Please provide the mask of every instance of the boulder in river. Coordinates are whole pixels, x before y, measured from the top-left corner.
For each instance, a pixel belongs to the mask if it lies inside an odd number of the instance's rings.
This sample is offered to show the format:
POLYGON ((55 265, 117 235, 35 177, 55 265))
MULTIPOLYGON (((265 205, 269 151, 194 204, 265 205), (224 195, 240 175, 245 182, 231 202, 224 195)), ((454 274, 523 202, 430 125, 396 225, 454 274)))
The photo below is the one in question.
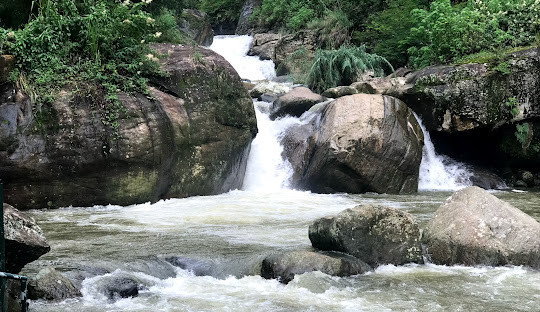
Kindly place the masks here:
POLYGON ((304 87, 296 87, 290 91, 273 102, 272 109, 271 119, 282 117, 287 115, 296 117, 300 117, 304 113, 310 109, 314 105, 323 102, 327 99, 320 95, 313 92, 308 88, 304 87))
POLYGON ((11 83, 0 85, 0 176, 4 183, 6 201, 24 209, 69 206, 91 206, 99 204, 127 205, 174 197, 219 194, 242 186, 251 140, 257 132, 256 119, 252 101, 238 74, 226 60, 211 50, 168 44, 158 44, 153 47, 158 53, 168 56, 160 60, 162 69, 167 75, 153 79, 149 95, 118 93, 121 107, 110 107, 104 99, 105 95, 103 86, 81 86, 81 91, 63 89, 52 104, 43 106, 36 119, 29 97, 11 83), (116 112, 119 118, 113 124, 109 120, 116 112))
POLYGON ((489 265, 493 266, 506 265, 523 265, 540 269, 540 223, 530 216, 482 189, 478 187, 473 186, 456 192, 436 211, 434 216, 429 222, 423 234, 423 241, 426 245, 430 259, 436 264, 451 265, 457 264, 470 265, 489 265))
POLYGON ((371 270, 370 266, 356 258, 345 255, 335 253, 331 254, 326 254, 310 251, 292 251, 288 252, 273 254, 268 256, 263 260, 261 270, 261 276, 268 279, 277 279, 282 283, 286 284, 293 280, 295 275, 315 271, 319 271, 326 274, 334 276, 346 276, 362 274, 371 270))
POLYGON ((3 203, 4 217, 5 240, 6 248, 6 271, 14 274, 19 273, 26 264, 36 260, 45 253, 49 252, 50 248, 42 231, 33 218, 9 205, 10 204, 3 203))
POLYGON ((127 277, 120 278, 114 278, 108 281, 108 283, 105 287, 106 294, 109 299, 122 298, 137 297, 139 293, 139 283, 135 280, 131 278, 127 277))
POLYGON ((374 267, 385 264, 401 265, 409 262, 419 263, 423 261, 419 227, 415 219, 410 214, 395 208, 380 206, 367 205, 345 210, 334 216, 317 219, 309 226, 309 236, 312 246, 320 250, 345 252, 356 257, 374 267))
POLYGON ((263 60, 275 60, 275 48, 280 39, 281 39, 282 35, 278 34, 268 33, 264 33, 262 34, 256 34, 253 36, 253 40, 247 55, 253 56, 257 56, 263 60))
POLYGON ((411 193, 417 191, 419 167, 422 158, 423 132, 412 111, 401 101, 392 97, 380 95, 357 94, 342 97, 328 104, 322 114, 319 130, 312 135, 316 143, 310 156, 305 173, 298 183, 298 187, 320 193, 346 192, 351 193, 376 192, 381 193, 411 193))
POLYGON ((28 298, 32 300, 42 299, 49 300, 63 300, 69 298, 79 297, 83 295, 81 293, 72 283, 72 282, 50 266, 39 271, 35 277, 30 279, 28 286, 28 298))

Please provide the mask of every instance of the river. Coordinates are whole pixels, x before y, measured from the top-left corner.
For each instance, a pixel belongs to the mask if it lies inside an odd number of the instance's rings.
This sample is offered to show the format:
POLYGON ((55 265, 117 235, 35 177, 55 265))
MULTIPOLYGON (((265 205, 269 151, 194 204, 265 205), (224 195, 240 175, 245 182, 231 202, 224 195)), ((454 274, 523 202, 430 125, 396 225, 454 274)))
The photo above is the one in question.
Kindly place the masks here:
MULTIPOLYGON (((333 214, 360 204, 373 203, 388 205, 412 213, 423 226, 442 202, 455 190, 467 186, 467 167, 428 150, 431 141, 427 139, 421 170, 420 193, 412 195, 360 194, 339 194, 323 195, 289 189, 287 183, 291 170, 289 164, 281 159, 279 138, 290 125, 308 121, 313 115, 270 121, 266 113, 269 103, 254 102, 257 112, 259 132, 253 143, 243 188, 222 195, 173 199, 125 207, 116 206, 68 207, 55 210, 35 210, 30 212, 43 229, 52 248, 51 252, 25 267, 24 273, 32 275, 45 266, 54 266, 82 287, 83 297, 59 302, 32 301, 30 311, 289 311, 537 311, 540 304, 540 272, 521 267, 477 267, 424 265, 382 266, 367 274, 343 278, 329 276, 316 272, 299 275, 286 286, 274 280, 265 280, 258 275, 262 258, 273 252, 311 248, 307 233, 309 224, 317 218, 333 214), (104 290, 109 280, 120 277, 132 278, 142 285, 139 297, 109 300, 104 290), (184 268, 169 264, 171 257, 184 268)), ((235 65, 235 57, 243 64, 248 64, 244 55, 250 38, 244 37, 217 37, 211 48, 224 55, 235 65)), ((538 192, 517 193, 510 190, 493 193, 540 220, 540 197, 538 192)), ((273 77, 272 67, 255 59, 247 68, 237 70, 243 78, 255 80, 273 77)))

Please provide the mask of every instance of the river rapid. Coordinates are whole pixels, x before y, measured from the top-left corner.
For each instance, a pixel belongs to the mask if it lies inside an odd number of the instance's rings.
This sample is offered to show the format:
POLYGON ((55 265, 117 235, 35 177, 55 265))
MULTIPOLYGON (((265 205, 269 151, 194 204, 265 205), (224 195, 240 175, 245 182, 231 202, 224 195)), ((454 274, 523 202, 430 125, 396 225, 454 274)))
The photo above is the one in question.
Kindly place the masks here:
MULTIPOLYGON (((469 185, 467 166, 437 154, 427 135, 420 172, 419 193, 411 195, 362 194, 335 194, 325 195, 288 189, 291 166, 281 158, 280 136, 293 124, 304 123, 317 116, 316 112, 307 113, 300 118, 286 118, 270 121, 267 115, 270 103, 254 101, 260 131, 253 142, 243 188, 222 195, 174 199, 125 207, 116 206, 68 207, 55 210, 36 210, 30 212, 43 229, 51 247, 51 252, 25 267, 24 273, 32 275, 45 266, 53 266, 81 286, 83 297, 59 302, 31 301, 30 311, 316 311, 538 311, 540 304, 540 272, 521 267, 477 267, 424 265, 382 266, 367 274, 343 278, 330 276, 317 272, 302 274, 286 285, 259 277, 260 264, 264 256, 274 252, 312 248, 308 236, 308 225, 317 218, 334 214, 360 204, 375 203, 402 209, 413 214, 423 226, 452 191, 469 185), (142 285, 138 298, 107 298, 105 289, 110 280, 124 277, 133 279, 142 285)), ((212 49, 225 56, 245 79, 256 80, 274 78, 273 64, 245 56, 251 38, 246 36, 216 37, 212 49)), ((509 202, 540 221, 540 197, 538 192, 516 192, 508 190, 493 192, 496 196, 509 202)))

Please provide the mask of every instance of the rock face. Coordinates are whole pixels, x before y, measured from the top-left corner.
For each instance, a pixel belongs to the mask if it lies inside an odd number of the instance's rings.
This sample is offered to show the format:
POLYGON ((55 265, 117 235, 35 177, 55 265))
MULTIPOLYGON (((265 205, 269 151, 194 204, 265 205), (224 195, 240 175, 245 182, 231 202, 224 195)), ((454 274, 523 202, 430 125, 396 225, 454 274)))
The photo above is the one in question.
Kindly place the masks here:
POLYGON ((183 9, 179 24, 180 26, 180 31, 186 35, 193 40, 196 44, 204 46, 208 46, 212 45, 214 33, 210 23, 210 21, 206 13, 197 10, 187 9, 183 9))
POLYGON ((341 212, 337 216, 317 219, 309 226, 309 237, 314 247, 321 250, 329 250, 345 252, 356 257, 372 266, 376 266, 384 264, 392 264, 399 265, 412 262, 423 263, 419 226, 411 215, 397 209, 380 206, 358 206, 341 212))
POLYGON ((83 295, 80 292, 68 279, 51 267, 47 267, 39 271, 37 275, 29 281, 28 288, 28 298, 32 300, 42 299, 49 300, 63 300, 69 298, 79 297, 83 295))
POLYGON ((249 51, 248 50, 248 55, 253 56, 259 56, 260 59, 267 60, 274 60, 276 57, 275 49, 279 41, 282 37, 280 34, 266 33, 260 34, 255 34, 249 51))
POLYGON ((314 104, 320 103, 326 100, 326 98, 320 95, 313 92, 309 89, 305 87, 296 87, 290 91, 273 102, 272 109, 271 119, 273 119, 287 115, 299 117, 305 112, 309 110, 314 104))
POLYGON ((9 76, 11 71, 15 68, 15 60, 14 56, 10 55, 0 55, 0 83, 3 83, 9 80, 9 76))
POLYGON ((277 279, 282 283, 286 284, 293 280, 295 275, 315 271, 319 271, 326 274, 334 276, 347 276, 361 274, 371 270, 370 266, 356 258, 345 255, 337 254, 327 255, 310 251, 293 251, 284 253, 269 255, 263 260, 261 270, 261 276, 268 279, 277 279))
POLYGON ((255 8, 259 7, 262 3, 262 0, 246 0, 243 5, 241 13, 236 30, 236 35, 250 35, 253 30, 256 26, 249 20, 255 8))
POLYGON ((88 86, 86 92, 62 91, 51 105, 34 114, 28 97, 12 86, 4 83, 0 98, 0 176, 4 183, 6 201, 25 208, 69 206, 90 206, 98 204, 112 204, 127 205, 166 198, 216 194, 239 188, 242 184, 251 140, 257 131, 255 114, 252 101, 240 78, 228 62, 210 50, 166 44, 159 44, 154 49, 168 57, 161 60, 162 70, 168 74, 168 78, 155 78, 150 89, 151 96, 118 94, 123 109, 112 107, 103 100, 104 92, 99 86, 88 86), (110 116, 118 113, 118 122, 108 126, 110 116))
POLYGON ((427 247, 431 260, 437 264, 452 265, 456 264, 473 265, 524 265, 540 269, 540 223, 518 209, 475 186, 454 193, 437 211, 434 216, 429 222, 423 236, 423 240, 427 247))
POLYGON ((36 223, 34 219, 24 213, 17 210, 10 205, 3 203, 4 215, 5 240, 6 248, 6 268, 7 272, 17 274, 26 264, 38 259, 42 255, 48 252, 50 248, 41 229, 36 223))
POLYGON ((423 142, 423 133, 411 110, 402 102, 392 97, 378 95, 357 94, 343 97, 328 104, 322 114, 319 131, 312 135, 315 145, 312 149, 305 151, 309 154, 307 167, 298 169, 304 173, 296 186, 305 189, 321 193, 347 192, 352 193, 374 192, 383 193, 409 193, 417 191, 419 166, 421 161, 423 142))

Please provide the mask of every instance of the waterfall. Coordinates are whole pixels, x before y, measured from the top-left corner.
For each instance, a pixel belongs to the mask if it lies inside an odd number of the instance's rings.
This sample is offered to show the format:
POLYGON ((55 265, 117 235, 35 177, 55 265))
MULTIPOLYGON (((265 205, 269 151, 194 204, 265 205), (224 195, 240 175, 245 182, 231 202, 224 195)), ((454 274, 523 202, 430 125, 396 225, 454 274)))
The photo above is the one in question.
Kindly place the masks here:
MULTIPOLYGON (((283 147, 280 142, 284 133, 291 125, 305 122, 298 118, 286 117, 273 121, 268 117, 272 103, 254 100, 258 128, 259 132, 252 142, 251 150, 248 160, 246 172, 242 189, 249 191, 274 191, 287 188, 289 180, 292 175, 293 170, 289 162, 282 158, 283 147)), ((210 48, 227 59, 243 79, 260 80, 275 78, 274 62, 270 61, 263 61, 254 56, 246 56, 253 37, 247 36, 216 36, 210 48)))
POLYGON ((247 79, 253 81, 269 79, 268 80, 276 77, 275 67, 273 61, 269 60, 263 61, 256 56, 247 56, 253 37, 245 35, 243 36, 215 36, 210 49, 223 56, 236 70, 242 79, 247 79))
POLYGON ((437 154, 429 133, 422 123, 420 118, 415 114, 416 118, 422 129, 424 136, 424 141, 423 154, 419 174, 419 181, 418 190, 457 190, 472 185, 470 181, 472 174, 465 165, 446 156, 437 154))

